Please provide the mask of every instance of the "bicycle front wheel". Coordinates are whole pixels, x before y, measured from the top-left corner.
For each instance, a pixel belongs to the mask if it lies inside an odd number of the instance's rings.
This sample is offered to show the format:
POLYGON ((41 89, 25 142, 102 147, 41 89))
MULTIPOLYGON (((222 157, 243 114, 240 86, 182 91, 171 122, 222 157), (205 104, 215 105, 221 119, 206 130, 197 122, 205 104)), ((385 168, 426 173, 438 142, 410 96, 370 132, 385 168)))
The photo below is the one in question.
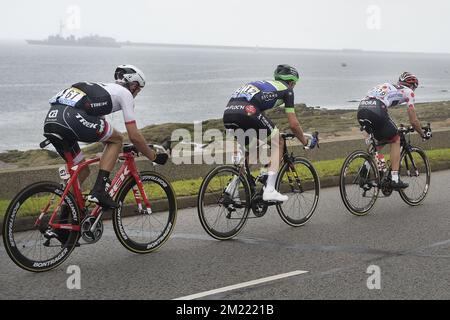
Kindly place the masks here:
POLYGON ((51 229, 48 224, 54 211, 58 210, 53 223, 78 225, 80 220, 78 208, 70 192, 63 202, 67 208, 64 214, 58 206, 64 191, 60 184, 52 182, 38 182, 23 189, 11 202, 4 216, 3 229, 3 240, 6 251, 15 264, 25 270, 33 272, 45 272, 57 267, 65 261, 74 249, 79 236, 79 232, 60 229, 53 231, 59 234, 64 241, 48 237, 47 231, 51 229))
POLYGON ((403 181, 409 184, 408 188, 400 190, 399 193, 404 202, 411 206, 418 206, 423 202, 428 193, 431 177, 431 171, 428 159, 424 151, 420 148, 412 147, 410 151, 402 154, 400 165, 400 176, 403 181))
POLYGON ((311 163, 307 159, 297 158, 292 162, 286 162, 280 170, 276 184, 276 189, 282 193, 286 193, 290 198, 284 203, 277 205, 277 211, 284 222, 293 227, 300 227, 307 223, 311 218, 316 209, 319 200, 320 182, 317 172, 311 163))
POLYGON ((135 253, 144 254, 152 252, 160 248, 169 238, 175 226, 177 214, 177 206, 175 193, 170 183, 161 175, 155 172, 142 172, 140 176, 145 194, 151 205, 151 208, 146 206, 136 181, 133 177, 129 178, 118 193, 116 201, 119 205, 118 209, 114 210, 112 218, 114 230, 118 239, 125 248, 135 253))
POLYGON ((367 152, 361 151, 356 151, 347 157, 342 167, 340 175, 340 194, 346 208, 353 214, 359 216, 367 215, 373 207, 378 197, 379 191, 379 173, 376 165, 372 157, 367 152))
POLYGON ((251 192, 246 178, 233 166, 222 166, 214 169, 206 176, 199 190, 198 203, 198 215, 203 228, 210 236, 218 240, 228 240, 236 236, 243 228, 247 220, 250 209, 250 198, 251 192))

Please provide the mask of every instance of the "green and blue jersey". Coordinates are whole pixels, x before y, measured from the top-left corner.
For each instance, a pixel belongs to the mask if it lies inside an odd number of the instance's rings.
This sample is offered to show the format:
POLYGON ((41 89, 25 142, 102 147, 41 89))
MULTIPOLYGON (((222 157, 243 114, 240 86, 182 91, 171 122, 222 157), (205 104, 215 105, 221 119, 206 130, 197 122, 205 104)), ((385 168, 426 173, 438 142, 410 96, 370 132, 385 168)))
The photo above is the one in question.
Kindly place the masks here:
POLYGON ((250 104, 256 107, 260 112, 279 106, 284 105, 286 113, 294 113, 294 93, 283 81, 269 80, 265 80, 261 81, 257 81, 249 83, 239 88, 232 96, 229 103, 240 101, 248 102, 250 104))

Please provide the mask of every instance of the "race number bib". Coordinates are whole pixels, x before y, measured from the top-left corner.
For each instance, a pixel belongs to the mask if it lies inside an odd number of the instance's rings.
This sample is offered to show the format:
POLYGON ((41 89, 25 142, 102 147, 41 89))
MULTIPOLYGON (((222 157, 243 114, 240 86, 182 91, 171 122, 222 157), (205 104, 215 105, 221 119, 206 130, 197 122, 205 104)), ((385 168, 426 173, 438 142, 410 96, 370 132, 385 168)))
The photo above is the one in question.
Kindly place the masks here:
POLYGON ((256 94, 260 92, 260 91, 256 86, 249 84, 246 85, 240 88, 233 94, 232 98, 244 98, 248 101, 250 101, 256 94))
POLYGON ((370 96, 384 98, 390 91, 390 87, 386 85, 380 85, 371 90, 369 94, 370 96))
POLYGON ((57 94, 55 97, 50 100, 50 103, 56 103, 56 102, 61 104, 66 105, 73 107, 86 95, 84 92, 76 88, 72 87, 73 88, 66 89, 57 94))

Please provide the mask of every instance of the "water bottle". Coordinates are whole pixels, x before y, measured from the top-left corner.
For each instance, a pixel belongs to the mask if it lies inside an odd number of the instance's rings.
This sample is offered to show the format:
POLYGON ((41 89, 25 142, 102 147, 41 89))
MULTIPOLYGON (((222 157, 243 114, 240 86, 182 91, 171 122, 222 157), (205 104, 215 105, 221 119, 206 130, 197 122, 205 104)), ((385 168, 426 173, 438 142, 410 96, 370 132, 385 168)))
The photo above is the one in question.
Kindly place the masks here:
POLYGON ((243 158, 242 151, 238 150, 232 157, 232 160, 233 164, 237 165, 241 164, 241 162, 243 158))
POLYGON ((379 172, 387 172, 386 160, 385 159, 384 155, 380 153, 376 153, 376 158, 379 172))
POLYGON ((69 172, 67 171, 66 166, 61 166, 63 167, 60 167, 58 171, 59 171, 59 175, 61 179, 62 180, 64 185, 66 185, 70 178, 71 177, 69 172))

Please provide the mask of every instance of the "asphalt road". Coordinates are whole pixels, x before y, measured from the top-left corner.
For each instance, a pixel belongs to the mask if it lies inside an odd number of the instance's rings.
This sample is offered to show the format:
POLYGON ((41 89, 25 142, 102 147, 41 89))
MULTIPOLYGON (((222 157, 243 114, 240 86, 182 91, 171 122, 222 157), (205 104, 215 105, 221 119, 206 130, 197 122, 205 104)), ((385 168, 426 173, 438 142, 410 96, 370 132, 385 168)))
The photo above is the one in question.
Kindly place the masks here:
POLYGON ((292 228, 282 222, 275 209, 271 209, 263 219, 251 219, 235 240, 224 242, 213 240, 203 230, 199 222, 196 209, 180 210, 176 228, 171 238, 158 252, 147 255, 136 255, 129 252, 116 240, 110 222, 106 223, 104 236, 97 244, 78 247, 63 265, 47 273, 35 274, 21 270, 9 259, 2 245, 0 249, 0 299, 173 299, 203 293, 201 299, 269 299, 450 299, 450 170, 433 173, 430 193, 422 206, 412 208, 404 204, 397 194, 387 199, 379 199, 372 213, 364 217, 356 217, 347 212, 341 201, 338 188, 322 189, 318 208, 311 221, 302 228, 292 228), (81 289, 68 290, 66 283, 68 278, 67 267, 77 265, 81 271, 81 289), (380 268, 380 289, 369 289, 367 283, 372 274, 367 273, 374 265, 380 268), (233 285, 237 287, 204 293, 233 285), (264 277, 279 276, 268 281, 264 277), (258 279, 263 282, 246 283, 258 279))

